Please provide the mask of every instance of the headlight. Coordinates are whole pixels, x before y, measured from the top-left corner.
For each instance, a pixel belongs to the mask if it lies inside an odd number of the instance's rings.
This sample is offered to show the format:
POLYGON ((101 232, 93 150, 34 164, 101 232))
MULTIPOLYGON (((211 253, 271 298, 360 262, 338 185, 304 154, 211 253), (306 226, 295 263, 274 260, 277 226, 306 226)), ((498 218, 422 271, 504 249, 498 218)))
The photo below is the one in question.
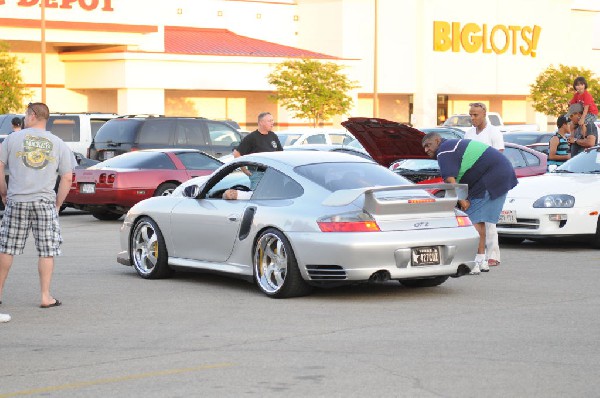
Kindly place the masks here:
POLYGON ((575 202, 575 198, 570 195, 561 194, 559 195, 547 195, 540 198, 535 201, 533 205, 534 208, 572 208, 575 202))

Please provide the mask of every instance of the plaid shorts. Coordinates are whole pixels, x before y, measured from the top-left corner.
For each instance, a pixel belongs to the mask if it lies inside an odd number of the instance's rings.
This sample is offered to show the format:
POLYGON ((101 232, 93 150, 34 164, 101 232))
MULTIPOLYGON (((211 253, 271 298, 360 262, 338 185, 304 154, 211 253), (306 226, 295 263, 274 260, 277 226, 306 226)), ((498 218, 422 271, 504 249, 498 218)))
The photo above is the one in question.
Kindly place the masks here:
POLYGON ((25 245, 30 229, 33 230, 36 246, 40 257, 52 257, 60 255, 60 246, 63 241, 61 236, 56 205, 54 201, 44 200, 34 202, 21 202, 7 201, 6 208, 0 226, 0 252, 12 255, 22 254, 24 250, 25 245))

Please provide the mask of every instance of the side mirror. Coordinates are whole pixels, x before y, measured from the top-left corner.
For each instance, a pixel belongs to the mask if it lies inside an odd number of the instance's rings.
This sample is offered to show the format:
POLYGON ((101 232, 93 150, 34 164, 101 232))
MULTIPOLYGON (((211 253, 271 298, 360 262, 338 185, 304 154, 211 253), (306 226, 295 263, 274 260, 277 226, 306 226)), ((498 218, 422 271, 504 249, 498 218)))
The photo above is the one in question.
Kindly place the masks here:
POLYGON ((200 188, 199 186, 194 184, 195 185, 190 185, 185 187, 183 191, 183 196, 186 197, 192 198, 196 198, 199 196, 200 192, 200 188))

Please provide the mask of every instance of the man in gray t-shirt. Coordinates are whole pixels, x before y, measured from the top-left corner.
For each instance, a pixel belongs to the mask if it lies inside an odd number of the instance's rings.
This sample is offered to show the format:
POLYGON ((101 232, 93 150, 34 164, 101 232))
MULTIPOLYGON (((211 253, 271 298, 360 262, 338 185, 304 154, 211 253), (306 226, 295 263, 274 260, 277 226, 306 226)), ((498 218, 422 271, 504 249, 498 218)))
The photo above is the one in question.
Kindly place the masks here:
POLYGON ((33 232, 39 256, 38 263, 41 292, 41 308, 57 307, 62 303, 50 294, 50 286, 54 264, 54 256, 60 255, 60 245, 62 241, 58 219, 58 212, 68 193, 72 182, 72 172, 76 164, 73 153, 61 139, 46 130, 46 125, 49 115, 49 108, 44 103, 33 103, 28 106, 24 119, 25 129, 9 134, 0 148, 0 176, 4 176, 6 168, 10 179, 7 185, 5 178, 0 178, 0 195, 5 205, 5 212, 0 227, 0 301, 5 281, 13 261, 14 255, 22 254, 30 228, 33 232), (57 177, 61 177, 58 192, 53 192, 57 177))

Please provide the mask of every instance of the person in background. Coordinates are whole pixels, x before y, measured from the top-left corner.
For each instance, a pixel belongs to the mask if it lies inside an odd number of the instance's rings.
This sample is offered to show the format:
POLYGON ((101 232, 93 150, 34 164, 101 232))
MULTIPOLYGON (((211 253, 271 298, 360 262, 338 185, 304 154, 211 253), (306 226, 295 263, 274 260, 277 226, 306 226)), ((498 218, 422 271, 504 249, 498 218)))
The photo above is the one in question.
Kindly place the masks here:
POLYGON ((598 109, 591 94, 587 90, 588 86, 584 77, 579 76, 574 80, 573 87, 575 91, 573 98, 570 100, 569 105, 576 104, 581 104, 583 108, 582 112, 582 116, 578 122, 579 127, 585 124, 594 123, 597 119, 598 113, 598 109))
POLYGON ((20 131, 22 128, 22 119, 19 117, 13 117, 11 121, 12 127, 12 132, 20 131))
POLYGON ((549 147, 548 166, 553 165, 559 166, 569 159, 571 158, 568 139, 569 135, 569 120, 564 114, 557 119, 557 125, 558 129, 549 141, 549 147))
POLYGON ((572 131, 568 141, 571 146, 571 157, 575 156, 587 148, 591 147, 596 145, 598 136, 596 125, 592 122, 581 125, 580 122, 583 117, 583 107, 580 103, 576 103, 569 106, 567 116, 570 120, 572 125, 572 131))
POLYGON ((458 200, 458 204, 462 210, 466 212, 480 236, 474 267, 470 273, 474 275, 489 271, 485 255, 486 243, 486 223, 497 223, 508 191, 518 184, 514 170, 510 162, 501 152, 481 142, 465 139, 444 140, 438 133, 433 132, 425 135, 422 141, 422 145, 426 154, 430 157, 438 160, 442 178, 448 183, 455 183, 468 184, 468 197, 464 200, 458 200))
MULTIPOLYGON (((240 144, 233 152, 234 158, 249 154, 263 152, 282 151, 283 148, 276 134, 271 130, 274 125, 274 119, 270 112, 263 112, 258 115, 258 128, 243 138, 240 144)), ((254 190, 262 175, 260 172, 251 173, 246 167, 241 170, 250 177, 251 185, 250 189, 254 190)))
POLYGON ((61 302, 50 294, 50 288, 54 264, 54 256, 60 255, 60 247, 62 240, 58 218, 58 212, 71 186, 73 169, 76 165, 74 155, 68 146, 58 137, 45 129, 49 116, 49 109, 45 103, 29 103, 24 120, 25 129, 8 135, 0 147, 0 175, 4 175, 6 167, 10 176, 8 186, 4 178, 0 178, 0 196, 6 208, 0 226, 0 301, 2 296, 4 286, 15 255, 22 253, 31 228, 38 252, 38 267, 41 295, 40 308, 48 308, 60 306, 61 302), (61 177, 57 193, 53 190, 58 176, 61 177))
MULTIPOLYGON (((488 122, 487 117, 487 109, 485 104, 480 102, 470 103, 470 108, 469 113, 473 127, 466 131, 464 138, 485 143, 501 152, 504 151, 505 146, 502 132, 495 126, 488 122)), ((496 223, 486 223, 486 254, 489 267, 499 265, 501 261, 498 235, 496 227, 496 223)))

